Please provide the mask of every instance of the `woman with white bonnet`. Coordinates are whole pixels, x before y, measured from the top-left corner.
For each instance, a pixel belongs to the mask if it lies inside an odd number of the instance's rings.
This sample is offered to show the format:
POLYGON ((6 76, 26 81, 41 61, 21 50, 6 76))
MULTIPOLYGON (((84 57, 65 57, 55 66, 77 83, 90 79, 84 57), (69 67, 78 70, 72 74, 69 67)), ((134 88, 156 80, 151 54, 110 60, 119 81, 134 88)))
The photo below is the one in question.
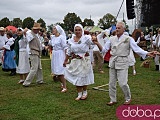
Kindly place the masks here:
POLYGON ((75 100, 84 100, 86 99, 88 94, 87 91, 87 86, 94 83, 94 76, 93 72, 90 58, 89 53, 89 46, 94 43, 92 43, 91 37, 87 36, 89 35, 84 35, 84 30, 81 24, 76 24, 74 27, 74 33, 75 35, 68 41, 69 47, 68 46, 66 57, 64 62, 64 66, 66 66, 65 75, 65 79, 69 81, 71 83, 76 86, 78 94, 78 95, 75 100), (70 63, 69 61, 70 58, 70 63))
POLYGON ((18 83, 19 84, 23 83, 27 76, 30 70, 29 58, 28 49, 27 51, 28 47, 27 49, 28 45, 28 42, 26 38, 27 37, 23 37, 26 35, 23 35, 23 32, 26 32, 27 30, 26 28, 25 31, 21 28, 18 28, 17 31, 17 36, 15 40, 15 44, 14 49, 16 53, 16 65, 17 63, 16 74, 17 72, 20 76, 20 79, 18 83))
POLYGON ((57 76, 58 76, 59 80, 60 80, 62 89, 61 92, 65 92, 67 91, 66 84, 66 80, 64 78, 64 73, 65 67, 63 67, 64 60, 65 58, 65 54, 67 46, 66 41, 66 35, 64 31, 61 26, 57 25, 53 27, 52 31, 53 35, 52 34, 51 39, 49 43, 49 44, 52 48, 52 52, 51 65, 51 69, 53 74, 57 76))

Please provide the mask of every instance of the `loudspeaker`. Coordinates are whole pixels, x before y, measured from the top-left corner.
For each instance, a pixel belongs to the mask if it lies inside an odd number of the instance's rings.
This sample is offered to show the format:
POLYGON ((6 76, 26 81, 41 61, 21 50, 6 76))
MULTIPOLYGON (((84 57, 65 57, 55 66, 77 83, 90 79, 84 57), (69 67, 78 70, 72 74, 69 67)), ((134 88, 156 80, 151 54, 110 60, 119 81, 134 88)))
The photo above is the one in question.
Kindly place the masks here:
POLYGON ((134 4, 134 0, 126 0, 126 4, 127 16, 128 19, 134 19, 135 17, 134 4))
POLYGON ((160 11, 159 13, 160 9, 160 0, 152 0, 151 3, 151 11, 150 15, 151 19, 151 24, 153 25, 160 24, 160 11))

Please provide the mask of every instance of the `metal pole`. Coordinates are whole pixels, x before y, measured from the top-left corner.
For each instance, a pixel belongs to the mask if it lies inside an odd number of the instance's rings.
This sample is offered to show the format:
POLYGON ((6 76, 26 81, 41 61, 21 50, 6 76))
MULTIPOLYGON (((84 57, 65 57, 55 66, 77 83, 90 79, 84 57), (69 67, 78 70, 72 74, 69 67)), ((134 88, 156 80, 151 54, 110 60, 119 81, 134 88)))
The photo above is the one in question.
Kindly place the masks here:
POLYGON ((116 18, 116 20, 118 16, 121 9, 124 2, 124 0, 123 0, 121 4, 120 8, 117 14, 116 18))

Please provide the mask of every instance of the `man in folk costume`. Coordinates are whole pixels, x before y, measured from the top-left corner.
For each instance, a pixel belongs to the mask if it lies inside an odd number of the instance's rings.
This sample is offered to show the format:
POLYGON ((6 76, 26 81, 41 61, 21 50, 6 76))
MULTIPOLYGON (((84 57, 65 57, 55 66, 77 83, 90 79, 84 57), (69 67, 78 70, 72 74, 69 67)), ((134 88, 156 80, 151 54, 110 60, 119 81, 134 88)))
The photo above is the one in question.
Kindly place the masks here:
POLYGON ((0 27, 0 65, 2 65, 2 58, 4 51, 3 49, 2 49, 5 44, 6 43, 8 39, 5 33, 5 28, 4 27, 0 27))
MULTIPOLYGON (((158 34, 156 38, 155 37, 155 41, 153 41, 153 44, 158 52, 160 52, 160 27, 158 30, 158 34)), ((156 69, 157 71, 160 70, 160 61, 159 63, 160 58, 159 55, 156 55, 154 60, 155 62, 156 69)))
POLYGON ((39 84, 45 83, 43 82, 43 78, 42 67, 40 59, 41 53, 42 48, 41 47, 39 36, 39 31, 41 28, 39 23, 34 23, 32 30, 29 32, 24 33, 26 36, 27 41, 29 42, 30 54, 31 68, 29 73, 26 79, 23 84, 23 86, 28 87, 31 83, 35 76, 36 75, 37 80, 35 81, 39 84))
POLYGON ((111 57, 109 63, 109 68, 110 66, 109 73, 109 90, 110 102, 106 104, 110 106, 117 103, 116 94, 116 86, 117 80, 124 94, 125 98, 124 106, 125 105, 129 105, 131 101, 131 94, 129 86, 127 83, 128 81, 128 72, 129 62, 128 57, 131 49, 143 58, 145 58, 147 55, 152 56, 154 55, 154 52, 149 52, 145 51, 138 46, 137 45, 133 38, 130 37, 123 34, 125 30, 125 26, 124 22, 118 22, 116 25, 116 29, 117 35, 110 38, 103 48, 97 40, 92 41, 99 47, 99 48, 102 53, 104 53, 111 49, 111 57))

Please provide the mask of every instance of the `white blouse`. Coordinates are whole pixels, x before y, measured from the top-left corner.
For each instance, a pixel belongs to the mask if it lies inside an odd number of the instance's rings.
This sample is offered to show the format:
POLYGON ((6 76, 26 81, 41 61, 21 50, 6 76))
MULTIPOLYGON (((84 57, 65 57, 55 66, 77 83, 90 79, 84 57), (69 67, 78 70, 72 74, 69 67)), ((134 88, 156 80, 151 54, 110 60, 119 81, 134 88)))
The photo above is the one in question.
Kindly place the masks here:
POLYGON ((65 38, 61 35, 57 37, 54 36, 56 35, 51 35, 51 40, 49 41, 49 45, 51 45, 52 46, 54 51, 61 50, 65 50, 67 47, 66 41, 67 42, 65 38))
POLYGON ((76 42, 74 41, 74 37, 68 40, 68 46, 69 46, 67 50, 67 55, 70 56, 72 52, 73 53, 76 55, 78 55, 82 57, 86 54, 87 51, 89 54, 89 46, 92 45, 93 45, 93 43, 90 36, 86 35, 85 35, 83 36, 82 36, 78 42, 76 42))

